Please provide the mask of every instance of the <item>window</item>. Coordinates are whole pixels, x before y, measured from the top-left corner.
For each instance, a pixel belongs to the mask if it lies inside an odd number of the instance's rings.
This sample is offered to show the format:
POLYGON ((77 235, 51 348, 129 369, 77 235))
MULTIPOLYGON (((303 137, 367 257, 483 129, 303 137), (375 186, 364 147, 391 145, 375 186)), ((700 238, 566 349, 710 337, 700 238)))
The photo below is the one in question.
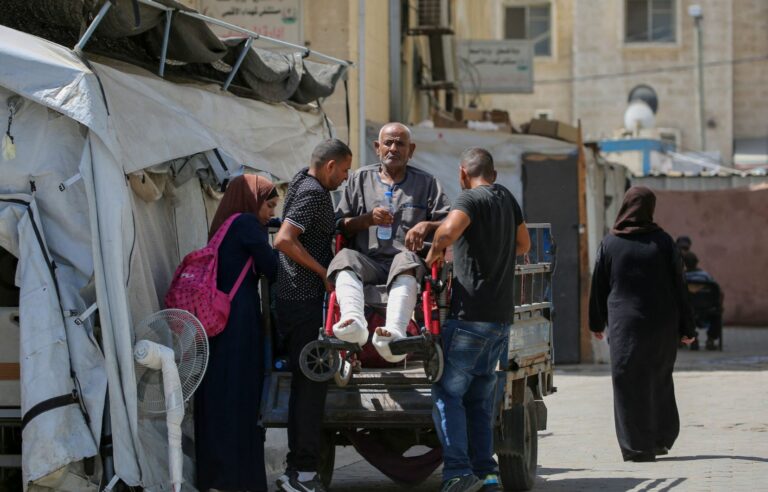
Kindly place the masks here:
POLYGON ((536 56, 549 56, 552 54, 551 43, 551 8, 549 4, 544 4, 540 5, 535 5, 515 7, 506 7, 504 21, 504 35, 505 39, 528 39, 532 41, 534 54, 536 56))
POLYGON ((625 42, 649 42, 670 43, 676 41, 675 24, 675 0, 625 0, 625 42))

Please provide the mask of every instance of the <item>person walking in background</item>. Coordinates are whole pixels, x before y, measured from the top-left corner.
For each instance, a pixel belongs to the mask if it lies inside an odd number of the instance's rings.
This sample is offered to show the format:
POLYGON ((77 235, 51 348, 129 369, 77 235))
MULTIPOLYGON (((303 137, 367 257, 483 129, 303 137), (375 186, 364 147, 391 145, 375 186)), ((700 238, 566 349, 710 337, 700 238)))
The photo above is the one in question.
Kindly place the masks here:
POLYGON ((510 191, 495 182, 496 174, 491 154, 486 149, 470 148, 462 154, 459 169, 459 178, 462 191, 444 222, 438 227, 426 261, 428 265, 441 260, 447 247, 454 244, 454 273, 450 316, 441 330, 446 364, 443 376, 431 389, 434 403, 433 418, 442 447, 444 459, 442 492, 501 491, 498 476, 498 466, 493 457, 493 420, 498 361, 508 348, 508 336, 514 316, 515 257, 524 254, 530 249, 530 237, 519 206, 510 191))
POLYGON ((265 368, 265 347, 261 321, 262 317, 258 286, 260 274, 274 280, 277 269, 277 257, 269 242, 265 225, 273 217, 278 200, 277 190, 268 179, 252 175, 235 177, 229 184, 211 223, 210 236, 214 235, 231 215, 241 213, 231 224, 219 247, 217 277, 217 289, 229 293, 243 273, 243 280, 231 301, 229 318, 223 332, 209 339, 210 355, 207 370, 194 398, 195 440, 198 489, 267 491, 264 452, 265 431, 258 423, 265 368), (253 261, 253 268, 243 271, 248 259, 253 261))
POLYGON ((279 330, 287 340, 292 374, 289 402, 287 470, 277 481, 278 489, 289 492, 322 492, 326 489, 316 474, 320 449, 321 428, 328 383, 311 381, 300 371, 299 356, 304 346, 318 338, 318 331, 323 324, 323 303, 325 293, 331 290, 326 271, 333 255, 331 247, 335 229, 335 216, 330 191, 337 189, 347 177, 352 160, 352 153, 348 146, 337 139, 329 139, 319 144, 313 151, 310 167, 302 170, 293 177, 286 194, 283 223, 275 238, 275 246, 280 252, 276 297, 276 307, 279 330))
POLYGON ((626 193, 614 226, 599 247, 591 286, 589 310, 589 326, 596 338, 602 339, 607 325, 611 360, 616 434, 624 461, 646 462, 655 461, 655 456, 667 454, 678 436, 680 424, 672 376, 679 341, 690 345, 696 334, 689 305, 680 254, 672 238, 653 221, 656 198, 652 191, 644 187, 632 187, 626 193))

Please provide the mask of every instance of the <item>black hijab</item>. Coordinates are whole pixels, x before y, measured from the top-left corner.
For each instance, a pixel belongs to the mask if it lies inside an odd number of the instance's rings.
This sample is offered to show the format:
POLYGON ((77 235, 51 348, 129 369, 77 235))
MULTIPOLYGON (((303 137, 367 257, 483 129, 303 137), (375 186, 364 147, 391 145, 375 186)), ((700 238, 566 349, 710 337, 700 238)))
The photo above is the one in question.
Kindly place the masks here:
POLYGON ((640 186, 632 186, 625 194, 624 199, 611 233, 617 236, 622 236, 646 233, 661 229, 658 225, 652 221, 656 202, 656 198, 654 194, 650 189, 640 186))

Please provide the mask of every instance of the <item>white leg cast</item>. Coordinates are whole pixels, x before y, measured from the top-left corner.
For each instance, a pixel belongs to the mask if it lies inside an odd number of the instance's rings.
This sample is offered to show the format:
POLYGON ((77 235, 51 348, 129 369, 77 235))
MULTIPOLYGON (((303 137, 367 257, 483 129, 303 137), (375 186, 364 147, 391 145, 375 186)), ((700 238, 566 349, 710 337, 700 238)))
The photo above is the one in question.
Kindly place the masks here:
POLYGON ((407 326, 411 318, 418 299, 418 282, 414 276, 404 274, 396 277, 392 283, 388 296, 385 330, 390 333, 390 336, 382 336, 374 334, 372 341, 380 355, 389 362, 401 362, 407 355, 393 355, 390 350, 389 342, 405 337, 407 326))
POLYGON ((333 326, 333 330, 336 337, 347 342, 356 343, 362 346, 368 341, 368 331, 364 313, 364 305, 363 282, 353 271, 343 270, 336 275, 336 294, 341 313, 340 321, 333 326))

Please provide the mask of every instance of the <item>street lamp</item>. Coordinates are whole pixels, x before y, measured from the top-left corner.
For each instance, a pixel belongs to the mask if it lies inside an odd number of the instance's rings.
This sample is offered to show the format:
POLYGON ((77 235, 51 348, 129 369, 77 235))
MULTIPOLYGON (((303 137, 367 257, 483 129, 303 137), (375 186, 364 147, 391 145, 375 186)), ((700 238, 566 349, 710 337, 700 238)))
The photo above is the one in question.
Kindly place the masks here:
POLYGON ((703 38, 702 29, 703 13, 701 5, 695 4, 688 7, 688 15, 694 19, 696 31, 696 51, 698 71, 698 85, 699 107, 698 112, 699 120, 700 142, 702 152, 706 151, 706 135, 705 112, 704 78, 703 71, 703 38))

